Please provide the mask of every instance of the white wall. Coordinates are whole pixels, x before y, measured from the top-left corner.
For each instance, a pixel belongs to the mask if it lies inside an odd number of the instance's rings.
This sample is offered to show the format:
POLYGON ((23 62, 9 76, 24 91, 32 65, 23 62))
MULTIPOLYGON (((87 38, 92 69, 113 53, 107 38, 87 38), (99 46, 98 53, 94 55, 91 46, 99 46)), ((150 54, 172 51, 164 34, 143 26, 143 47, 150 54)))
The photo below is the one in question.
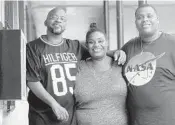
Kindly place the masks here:
POLYGON ((4 1, 0 1, 0 16, 1 14, 0 18, 0 22, 1 22, 4 28, 4 1))
MULTIPOLYGON (((92 1, 88 2, 80 2, 79 4, 76 2, 63 2, 63 1, 59 3, 57 1, 57 5, 61 5, 66 6, 67 4, 68 14, 68 23, 67 28, 64 34, 65 37, 72 39, 77 39, 81 41, 85 41, 85 35, 88 29, 90 22, 95 21, 97 22, 98 26, 102 29, 104 29, 104 25, 103 4, 101 1, 96 1, 93 3, 92 1), (80 6, 82 5, 83 7, 80 6)), ((165 32, 171 33, 175 33, 175 25, 173 25, 175 21, 175 16, 173 16, 173 14, 175 10, 175 2, 170 1, 168 2, 162 2, 148 1, 148 3, 153 4, 156 8, 157 9, 160 20, 160 29, 165 32)), ((136 7, 137 7, 138 3, 137 1, 124 1, 123 9, 124 27, 124 43, 125 43, 130 39, 137 36, 138 35, 137 31, 135 27, 135 19, 134 15, 136 7)), ((46 17, 47 12, 52 8, 54 3, 49 2, 49 6, 43 6, 42 2, 35 4, 37 2, 32 2, 32 7, 31 12, 33 16, 37 37, 46 32, 46 28, 43 24, 46 17)), ((110 2, 109 17, 109 32, 110 44, 109 49, 113 50, 118 48, 117 47, 117 38, 116 27, 117 29, 116 22, 116 4, 115 0, 110 2)), ((47 1, 46 3, 43 5, 46 5, 47 1)))
POLYGON ((104 29, 104 24, 103 5, 103 1, 56 1, 42 1, 40 2, 30 1, 29 4, 30 9, 28 9, 28 12, 31 13, 35 30, 36 32, 36 37, 38 37, 43 34, 46 34, 46 27, 44 26, 44 22, 49 11, 50 10, 56 6, 65 6, 67 10, 68 18, 67 28, 65 32, 64 33, 64 37, 72 39, 77 39, 81 41, 84 41, 85 39, 85 35, 89 27, 89 25, 91 22, 95 22, 97 23, 99 28, 104 29))
POLYGON ((28 107, 29 109, 28 104, 28 102, 26 101, 15 101, 15 109, 10 112, 7 112, 5 105, 6 106, 5 104, 3 108, 4 109, 3 112, 3 116, 2 125, 28 125, 28 107))
MULTIPOLYGON (((84 41, 85 39, 85 35, 89 27, 89 24, 92 22, 97 22, 98 26, 103 29, 104 27, 104 23, 103 8, 101 7, 67 7, 68 18, 67 27, 67 28, 64 33, 64 37, 72 39, 77 39, 81 41, 84 41)), ((48 11, 52 9, 54 7, 47 8, 49 7, 41 7, 43 6, 35 8, 31 11, 33 18, 37 37, 42 36, 40 35, 46 34, 46 27, 44 26, 44 22, 46 18, 48 11)))
MULTIPOLYGON (((165 2, 164 5, 162 1, 161 4, 159 2, 150 2, 151 5, 153 3, 153 5, 157 10, 158 15, 160 20, 160 30, 164 32, 175 34, 175 18, 174 14, 175 10, 175 3, 169 2, 171 3, 165 2)), ((133 3, 135 2, 135 4, 137 4, 137 2, 133 1, 133 2, 131 5, 125 5, 123 6, 124 30, 124 43, 125 43, 132 38, 138 36, 138 33, 135 27, 135 15, 134 17, 135 10, 137 6, 138 5, 134 5, 133 3)), ((112 49, 112 50, 117 48, 116 31, 116 9, 117 8, 113 7, 111 8, 110 9, 110 49, 112 49)))

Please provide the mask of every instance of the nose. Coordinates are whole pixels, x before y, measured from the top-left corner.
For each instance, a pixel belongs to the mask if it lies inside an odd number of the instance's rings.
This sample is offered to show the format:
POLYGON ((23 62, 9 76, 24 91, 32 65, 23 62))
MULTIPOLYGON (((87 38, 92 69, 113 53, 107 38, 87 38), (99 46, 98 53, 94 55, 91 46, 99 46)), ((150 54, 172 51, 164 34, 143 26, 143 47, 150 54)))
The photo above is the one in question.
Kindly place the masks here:
POLYGON ((143 19, 143 21, 148 21, 148 20, 147 16, 144 16, 143 19))
POLYGON ((94 46, 96 47, 100 45, 99 44, 98 42, 94 42, 94 46))
POLYGON ((99 44, 96 40, 94 43, 94 45, 98 45, 99 44))
POLYGON ((63 22, 61 18, 59 17, 57 17, 55 21, 60 23, 63 22))

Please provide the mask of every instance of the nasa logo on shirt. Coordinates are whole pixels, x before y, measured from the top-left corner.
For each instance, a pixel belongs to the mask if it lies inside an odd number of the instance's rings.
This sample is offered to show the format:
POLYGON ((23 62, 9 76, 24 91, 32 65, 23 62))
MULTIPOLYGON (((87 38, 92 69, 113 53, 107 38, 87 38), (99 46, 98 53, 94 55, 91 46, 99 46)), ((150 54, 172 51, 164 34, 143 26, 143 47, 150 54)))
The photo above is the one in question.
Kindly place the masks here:
POLYGON ((141 86, 147 84, 153 77, 155 73, 156 67, 156 60, 162 57, 165 53, 165 52, 157 56, 154 56, 152 53, 148 52, 144 52, 140 54, 135 56, 134 57, 130 59, 125 68, 125 75, 130 84, 137 86, 141 86))

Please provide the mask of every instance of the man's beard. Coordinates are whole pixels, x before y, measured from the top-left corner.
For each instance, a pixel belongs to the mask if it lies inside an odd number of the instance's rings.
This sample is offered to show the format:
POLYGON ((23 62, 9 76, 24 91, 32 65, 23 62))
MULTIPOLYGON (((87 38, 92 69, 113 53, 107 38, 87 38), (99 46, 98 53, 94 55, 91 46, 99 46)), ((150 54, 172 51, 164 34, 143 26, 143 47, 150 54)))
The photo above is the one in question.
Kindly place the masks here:
POLYGON ((61 28, 60 30, 57 28, 48 27, 48 29, 52 34, 59 35, 61 34, 66 30, 61 28))

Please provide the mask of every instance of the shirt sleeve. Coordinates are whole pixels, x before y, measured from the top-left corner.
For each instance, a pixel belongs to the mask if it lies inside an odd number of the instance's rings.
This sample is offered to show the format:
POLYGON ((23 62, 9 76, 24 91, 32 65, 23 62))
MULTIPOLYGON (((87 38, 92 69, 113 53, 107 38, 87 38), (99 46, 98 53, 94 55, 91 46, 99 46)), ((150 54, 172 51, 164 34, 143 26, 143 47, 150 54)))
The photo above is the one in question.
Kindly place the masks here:
POLYGON ((36 82, 40 81, 40 77, 39 73, 40 69, 39 63, 40 65, 39 60, 39 58, 36 54, 36 53, 32 48, 29 43, 28 45, 27 43, 26 50, 26 73, 27 81, 32 82, 36 82))
POLYGON ((123 46, 122 46, 121 50, 123 50, 127 55, 127 43, 123 46))

